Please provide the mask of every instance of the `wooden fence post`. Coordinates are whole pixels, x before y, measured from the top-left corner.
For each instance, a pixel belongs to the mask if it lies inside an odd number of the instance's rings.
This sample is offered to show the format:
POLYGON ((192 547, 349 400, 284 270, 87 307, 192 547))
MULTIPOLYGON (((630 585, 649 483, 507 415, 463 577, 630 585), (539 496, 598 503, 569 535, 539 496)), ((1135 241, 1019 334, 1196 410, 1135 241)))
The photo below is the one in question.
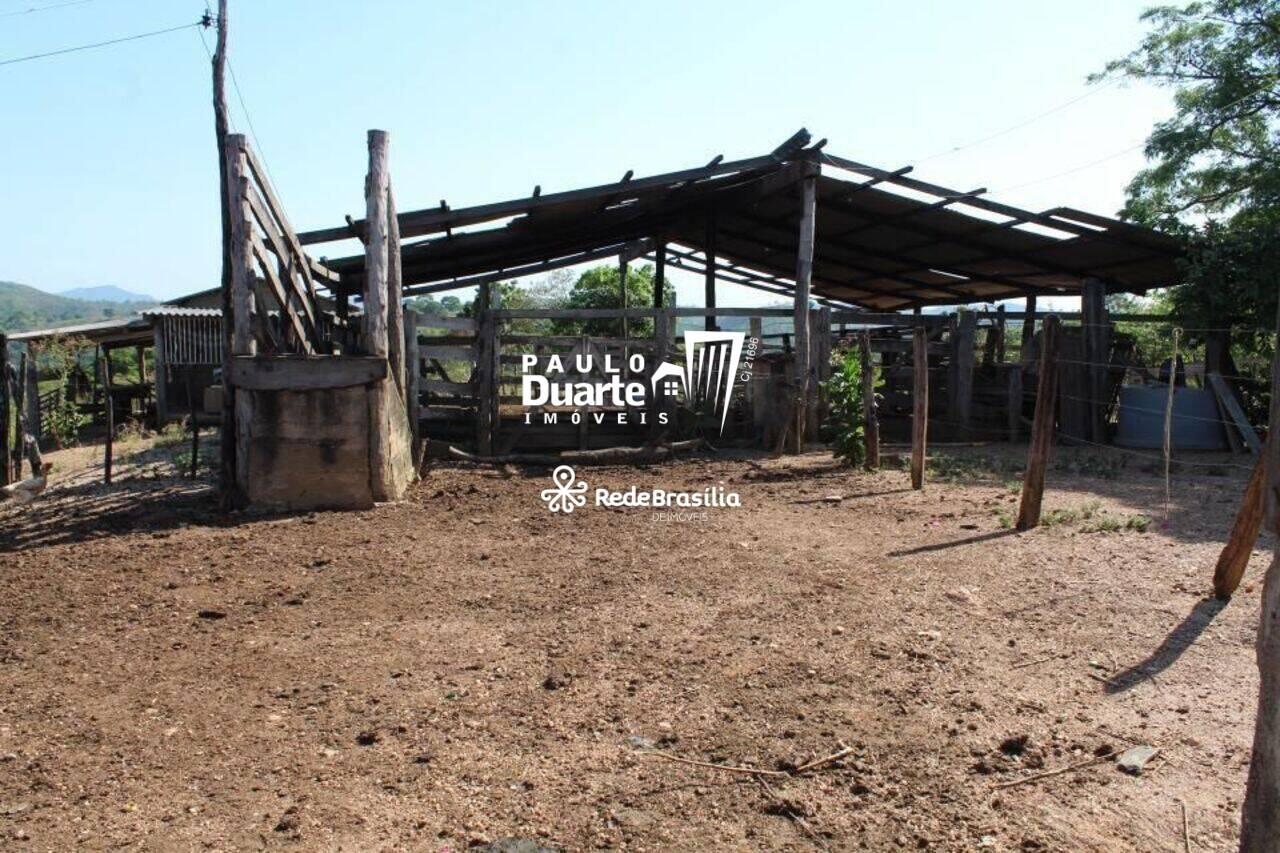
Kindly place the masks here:
POLYGON ((878 470, 880 464, 879 451, 879 438, 878 405, 875 399, 874 378, 875 370, 870 345, 870 331, 864 331, 859 337, 863 407, 865 451, 864 466, 868 471, 878 470))
MULTIPOLYGON (((1256 644, 1256 658, 1260 676, 1259 696, 1250 768, 1242 815, 1240 850, 1244 853, 1263 853, 1280 849, 1280 549, 1276 549, 1262 584, 1260 616, 1256 644)), ((1267 525, 1273 534, 1280 535, 1280 496, 1276 493, 1280 484, 1280 441, 1268 440, 1261 455, 1264 460, 1266 482, 1265 495, 1267 525)), ((1280 345, 1273 356, 1271 375, 1271 398, 1268 427, 1268 436, 1280 427, 1280 345)), ((1280 316, 1277 325, 1280 333, 1280 316)))
POLYGON ((247 196, 248 178, 243 134, 233 134, 226 137, 226 158, 231 236, 230 245, 231 279, 232 329, 231 356, 252 355, 256 353, 256 342, 252 327, 254 308, 251 232, 252 215, 247 196))
POLYGON ((913 334, 913 401, 911 474, 912 488, 918 490, 923 489, 924 481, 929 404, 928 345, 928 334, 924 325, 916 325, 913 334))
POLYGON ((1052 446, 1055 427, 1054 413, 1057 397, 1058 375, 1057 352, 1060 322, 1056 314, 1045 318, 1042 343, 1034 420, 1016 528, 1021 531, 1036 527, 1040 520, 1046 469, 1052 446))
POLYGON ((367 135, 369 159, 366 183, 366 225, 364 299, 364 341, 368 354, 386 358, 389 354, 388 310, 389 239, 388 230, 388 199, 389 179, 388 160, 389 134, 380 130, 370 130, 367 135))
POLYGON ((9 370, 8 343, 6 335, 0 332, 0 486, 8 485, 12 478, 12 472, 10 451, 11 431, 11 413, 9 386, 9 370))
POLYGON ((1265 448, 1257 459, 1227 542, 1220 554, 1215 570, 1213 582, 1214 594, 1220 600, 1226 600, 1230 598, 1240 583, 1258 538, 1265 511, 1266 464, 1267 455, 1265 448))
POLYGON ((100 376, 103 392, 106 433, 104 449, 104 483, 110 485, 112 481, 114 422, 114 411, 111 385, 110 352, 102 348, 99 360, 100 376))

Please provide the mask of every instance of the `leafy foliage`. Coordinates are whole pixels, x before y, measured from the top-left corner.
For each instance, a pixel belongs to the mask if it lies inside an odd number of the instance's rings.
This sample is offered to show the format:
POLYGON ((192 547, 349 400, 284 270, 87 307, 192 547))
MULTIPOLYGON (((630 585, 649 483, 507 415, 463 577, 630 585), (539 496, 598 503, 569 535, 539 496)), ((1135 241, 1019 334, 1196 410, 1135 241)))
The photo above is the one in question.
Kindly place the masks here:
POLYGON ((52 436, 57 447, 65 447, 76 443, 79 431, 91 421, 91 417, 81 411, 67 385, 72 371, 76 369, 86 349, 92 349, 92 343, 84 338, 55 335, 32 346, 39 375, 53 379, 51 384, 60 391, 55 404, 42 413, 42 422, 52 436))
MULTIPOLYGON (((569 292, 565 306, 572 309, 585 308, 620 308, 622 303, 619 282, 619 270, 617 266, 603 265, 586 270, 578 277, 569 292)), ((654 268, 648 264, 629 268, 626 280, 627 301, 630 308, 653 307, 654 268)), ((615 320, 590 320, 586 321, 556 321, 556 334, 583 334, 600 336, 619 335, 621 331, 619 322, 615 320)), ((632 337, 641 337, 653 335, 653 321, 648 319, 631 321, 629 325, 632 337)), ((664 290, 664 305, 675 305, 675 289, 667 280, 664 290)))
MULTIPOLYGON (((866 425, 864 413, 864 396, 862 380, 862 360, 860 350, 851 349, 834 357, 832 376, 824 385, 828 398, 828 419, 824 426, 828 434, 828 441, 836 458, 845 460, 852 465, 859 465, 865 460, 865 439, 866 425)), ((873 366, 873 390, 881 387, 883 381, 878 368, 873 366)))
MULTIPOLYGON (((1232 355, 1238 374, 1256 376, 1258 389, 1265 389, 1277 310, 1277 279, 1280 272, 1280 246, 1274 238, 1280 226, 1280 4, 1274 0, 1209 0, 1151 9, 1142 16, 1152 28, 1134 52, 1108 65, 1105 75, 1139 79, 1174 89, 1175 116, 1157 125, 1145 145, 1150 165, 1135 176, 1128 188, 1124 217, 1180 235, 1186 242, 1183 283, 1169 290, 1166 297, 1169 310, 1188 331, 1187 345, 1202 344, 1206 330, 1234 327, 1232 355)), ((1249 409, 1266 410, 1266 402, 1260 397, 1248 400, 1249 409)))

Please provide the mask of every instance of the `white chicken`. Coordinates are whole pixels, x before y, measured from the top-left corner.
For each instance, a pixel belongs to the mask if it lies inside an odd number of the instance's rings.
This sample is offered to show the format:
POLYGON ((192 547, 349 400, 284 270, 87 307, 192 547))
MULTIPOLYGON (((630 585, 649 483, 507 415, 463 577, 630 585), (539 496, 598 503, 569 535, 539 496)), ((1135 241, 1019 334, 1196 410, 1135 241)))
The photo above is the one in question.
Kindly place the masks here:
POLYGON ((6 501, 11 500, 20 505, 31 503, 43 492, 46 487, 49 473, 53 467, 51 463, 43 463, 40 475, 0 487, 0 501, 6 501))

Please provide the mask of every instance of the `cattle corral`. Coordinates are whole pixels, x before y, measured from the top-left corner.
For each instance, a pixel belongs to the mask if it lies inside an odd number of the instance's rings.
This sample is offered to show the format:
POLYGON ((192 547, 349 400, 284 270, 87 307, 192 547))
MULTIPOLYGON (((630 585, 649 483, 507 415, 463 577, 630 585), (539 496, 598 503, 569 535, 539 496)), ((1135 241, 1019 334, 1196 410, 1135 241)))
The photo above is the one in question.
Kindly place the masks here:
POLYGON ((1058 448, 1044 505, 1054 522, 1021 534, 1010 529, 1023 450, 992 446, 934 448, 928 490, 916 492, 886 447, 886 470, 870 474, 836 464, 825 452, 774 458, 743 452, 689 455, 660 467, 583 468, 593 487, 733 488, 744 503, 692 523, 655 523, 651 511, 588 506, 572 515, 548 514, 538 493, 550 483, 547 468, 430 463, 404 500, 361 512, 222 516, 208 484, 123 468, 116 487, 67 477, 33 510, 8 508, 0 526, 2 704, 0 798, 7 832, 38 849, 103 846, 334 849, 456 849, 518 837, 555 847, 802 849, 1183 850, 1182 806, 1195 850, 1234 849, 1258 682, 1253 657, 1260 555, 1230 605, 1208 598, 1210 572, 1245 485, 1238 455, 1204 455, 1175 473, 1167 527, 1160 465, 1085 448, 1058 448), (848 748, 840 759, 803 774, 761 777, 680 763, 650 754, 779 772, 848 748), (1160 752, 1139 777, 1122 774, 1103 751, 1150 743, 1160 752), (1101 520, 1151 517, 1145 532, 1101 520))

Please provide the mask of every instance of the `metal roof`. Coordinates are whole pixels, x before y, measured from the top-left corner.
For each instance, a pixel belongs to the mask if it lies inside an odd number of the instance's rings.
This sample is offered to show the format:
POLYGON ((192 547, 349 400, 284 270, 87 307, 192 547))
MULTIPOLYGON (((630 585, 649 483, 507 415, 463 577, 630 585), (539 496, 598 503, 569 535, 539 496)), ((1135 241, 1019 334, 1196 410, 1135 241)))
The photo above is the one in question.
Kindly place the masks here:
MULTIPOLYGON (((1031 212, 990 200, 983 190, 960 192, 910 178, 910 166, 892 172, 825 153, 825 141, 809 147, 809 134, 802 130, 769 155, 731 162, 717 158, 703 167, 633 180, 630 172, 618 183, 457 209, 442 206, 398 214, 402 237, 425 236, 429 239, 402 244, 405 295, 450 289, 624 254, 631 257, 652 256, 657 240, 668 242, 672 266, 703 272, 712 254, 718 278, 783 294, 792 291, 797 254, 800 183, 817 175, 817 226, 812 287, 815 296, 877 310, 897 310, 921 305, 981 302, 1030 295, 1078 294, 1084 277, 1102 278, 1110 292, 1137 292, 1178 283, 1180 243, 1168 235, 1114 219, 1067 208, 1031 212)), ((363 254, 325 262, 343 276, 343 288, 356 291, 363 275, 363 254)), ((308 245, 363 234, 363 221, 298 235, 308 245)))

